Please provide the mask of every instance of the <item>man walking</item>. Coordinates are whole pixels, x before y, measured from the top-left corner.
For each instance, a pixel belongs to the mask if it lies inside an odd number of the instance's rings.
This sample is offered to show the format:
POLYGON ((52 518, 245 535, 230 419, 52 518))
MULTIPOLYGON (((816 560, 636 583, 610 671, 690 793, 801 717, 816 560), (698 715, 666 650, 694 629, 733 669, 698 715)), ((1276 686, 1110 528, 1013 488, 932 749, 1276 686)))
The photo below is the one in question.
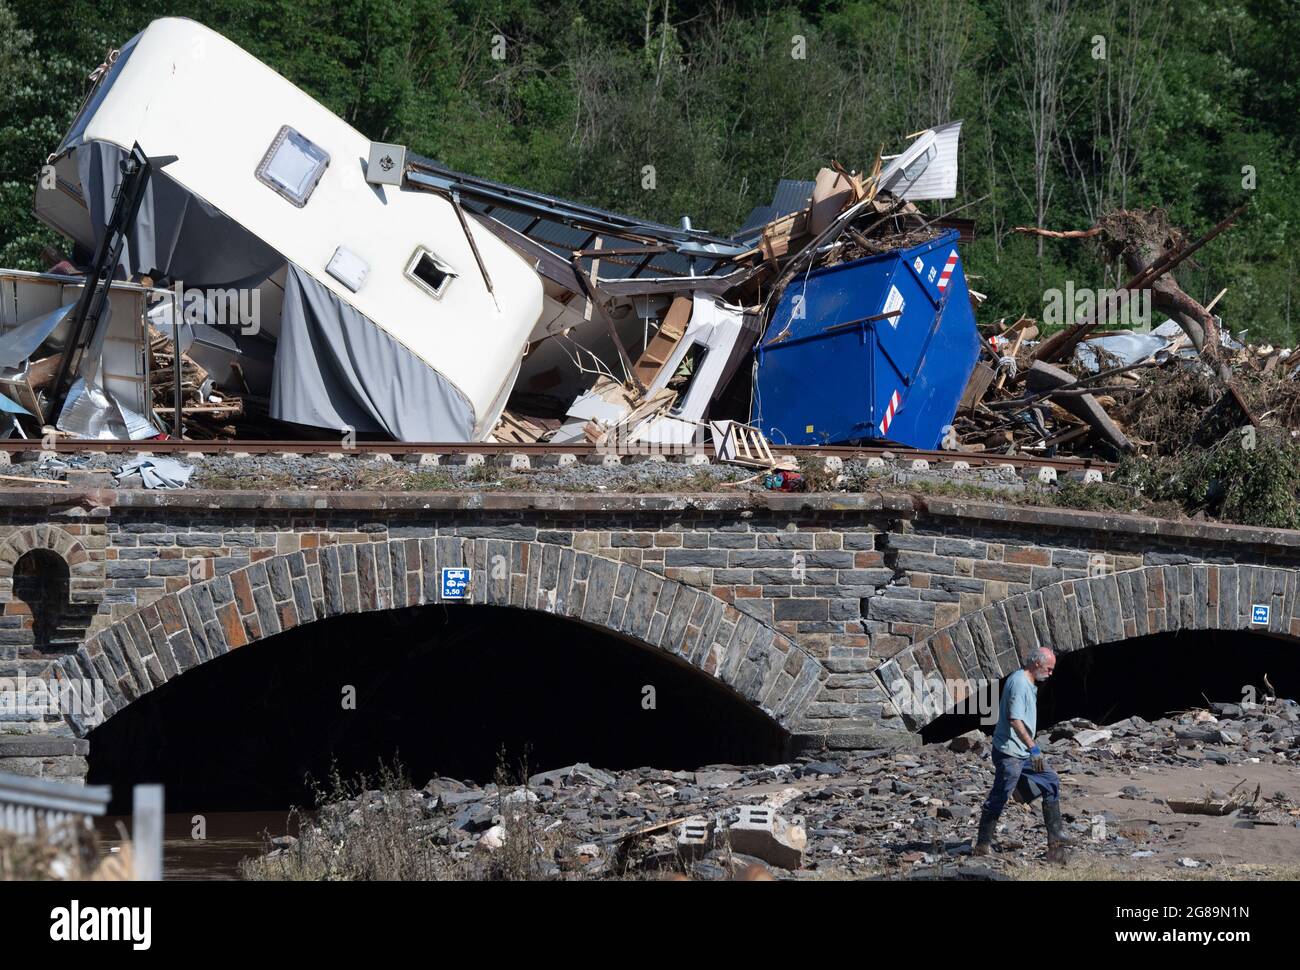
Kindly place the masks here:
POLYGON ((1047 828, 1049 862, 1064 862, 1069 841, 1064 834, 1059 803, 1060 780, 1056 773, 1045 766, 1045 759, 1035 741, 1037 684, 1051 677, 1056 663, 1055 653, 1050 648, 1035 648, 1025 659, 1022 666, 1007 679, 1001 699, 999 717, 993 737, 992 754, 995 771, 993 787, 982 809, 974 855, 984 856, 990 854, 997 821, 1009 797, 1016 792, 1020 801, 1029 802, 1041 795, 1044 821, 1047 828))

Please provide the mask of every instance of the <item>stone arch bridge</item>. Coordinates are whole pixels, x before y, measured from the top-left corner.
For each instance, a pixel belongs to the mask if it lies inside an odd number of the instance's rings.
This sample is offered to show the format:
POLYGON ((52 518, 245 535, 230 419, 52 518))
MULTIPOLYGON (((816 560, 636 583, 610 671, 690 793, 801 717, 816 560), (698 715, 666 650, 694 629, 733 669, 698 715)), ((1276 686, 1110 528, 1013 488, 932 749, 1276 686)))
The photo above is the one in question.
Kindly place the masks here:
MULTIPOLYGON (((917 683, 939 684, 944 707, 960 702, 967 685, 1009 674, 1027 650, 1044 643, 1066 652, 1165 631, 1248 629, 1284 636, 1300 636, 1300 533, 933 497, 886 494, 601 495, 524 492, 374 493, 91 490, 10 491, 0 505, 0 677, 102 682, 108 718, 167 681, 255 642, 335 616, 442 603, 441 569, 469 567, 473 577, 465 603, 549 612, 632 641, 756 706, 797 745, 871 746, 912 736, 936 714, 916 693, 917 683)), ((75 776, 84 771, 89 725, 81 717, 0 709, 0 770, 75 776)))

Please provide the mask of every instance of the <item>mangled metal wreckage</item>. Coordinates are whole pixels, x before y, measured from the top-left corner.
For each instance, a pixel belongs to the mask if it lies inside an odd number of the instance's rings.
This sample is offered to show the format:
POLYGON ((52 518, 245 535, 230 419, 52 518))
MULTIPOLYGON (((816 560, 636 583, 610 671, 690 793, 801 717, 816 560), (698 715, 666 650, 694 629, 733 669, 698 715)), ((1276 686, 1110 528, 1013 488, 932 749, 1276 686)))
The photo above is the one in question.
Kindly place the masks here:
POLYGON ((658 224, 457 173, 394 146, 376 145, 241 48, 191 20, 157 20, 105 61, 81 111, 39 180, 35 214, 70 241, 80 278, 7 272, 0 328, 0 396, 19 433, 51 422, 76 437, 255 436, 254 424, 227 423, 232 397, 265 420, 258 431, 292 424, 310 435, 343 432, 406 441, 625 441, 669 445, 695 441, 720 416, 749 420, 784 442, 889 438, 890 427, 911 429, 902 443, 930 447, 937 419, 894 421, 901 412, 951 412, 979 346, 968 301, 951 225, 921 217, 913 201, 954 196, 959 122, 922 132, 900 156, 880 160, 868 176, 824 168, 815 183, 782 182, 772 206, 759 208, 732 237, 658 224), (768 380, 764 360, 800 362, 800 368, 768 380), (938 255, 913 261, 881 256, 906 246, 938 255), (943 380, 919 378, 923 364, 944 359, 943 380), (836 392, 838 419, 832 432, 819 416, 836 392), (837 361, 838 393, 821 378, 832 358, 837 361), (898 329, 910 330, 902 361, 898 329), (855 340, 863 357, 844 353, 855 340))

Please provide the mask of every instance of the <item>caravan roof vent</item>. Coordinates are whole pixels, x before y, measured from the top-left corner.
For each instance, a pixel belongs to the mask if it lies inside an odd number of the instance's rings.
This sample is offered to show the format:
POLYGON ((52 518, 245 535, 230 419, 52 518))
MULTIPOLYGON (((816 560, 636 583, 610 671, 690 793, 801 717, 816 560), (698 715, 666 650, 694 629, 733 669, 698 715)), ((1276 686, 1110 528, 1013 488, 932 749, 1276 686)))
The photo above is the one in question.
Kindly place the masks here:
POLYGON ((405 272, 406 276, 433 297, 441 297, 449 281, 457 275, 454 271, 439 260, 426 247, 418 247, 410 259, 405 272))
POLYGON ((256 170, 257 179, 300 208, 305 205, 329 163, 329 154, 292 128, 286 125, 281 127, 256 170))

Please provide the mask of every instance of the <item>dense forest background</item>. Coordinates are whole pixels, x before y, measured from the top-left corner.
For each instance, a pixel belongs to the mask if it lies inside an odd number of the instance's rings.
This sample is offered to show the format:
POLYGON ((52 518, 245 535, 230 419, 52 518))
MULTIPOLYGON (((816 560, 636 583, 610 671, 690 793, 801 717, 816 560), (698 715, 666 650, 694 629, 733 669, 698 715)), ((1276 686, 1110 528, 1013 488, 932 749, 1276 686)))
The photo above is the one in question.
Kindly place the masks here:
POLYGON ((1173 221, 1197 235, 1248 198, 1249 214, 1178 273, 1185 288, 1204 302, 1227 286, 1218 308, 1230 330, 1293 347, 1300 337, 1295 247, 1300 223, 1300 3, 1295 0, 833 0, 708 2, 704 0, 130 0, 0 0, 0 265, 37 268, 40 247, 54 238, 30 216, 35 174, 71 121, 104 54, 162 15, 189 16, 226 35, 302 87, 374 140, 398 141, 460 170, 668 222, 690 215, 696 227, 728 233, 786 177, 810 179, 831 157, 853 169, 870 169, 879 150, 899 151, 905 135, 935 123, 964 118, 959 196, 947 206, 978 222, 977 240, 966 254, 973 285, 992 297, 980 320, 1024 313, 1038 317, 1048 287, 1114 285, 1088 242, 1042 241, 1009 233, 1018 224, 1084 229, 1109 208, 1162 205, 1173 221), (655 166, 655 188, 643 188, 645 165, 655 166))

